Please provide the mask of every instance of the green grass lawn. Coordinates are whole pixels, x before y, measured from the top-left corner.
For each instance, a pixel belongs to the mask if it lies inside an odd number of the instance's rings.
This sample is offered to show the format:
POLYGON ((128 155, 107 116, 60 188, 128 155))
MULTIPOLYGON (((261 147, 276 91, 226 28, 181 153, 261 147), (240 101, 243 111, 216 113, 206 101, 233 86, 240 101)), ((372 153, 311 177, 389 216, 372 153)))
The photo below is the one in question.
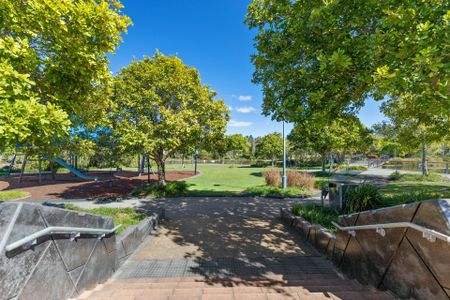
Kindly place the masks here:
POLYGON ((450 182, 438 182, 416 181, 394 181, 396 182, 391 182, 379 189, 383 197, 384 206, 389 206, 408 203, 418 201, 443 198, 450 198, 450 182))
POLYGON ((73 205, 69 204, 65 204, 64 207, 66 209, 102 216, 108 217, 112 217, 114 220, 114 226, 117 226, 118 224, 122 224, 122 227, 117 230, 116 234, 124 230, 131 225, 136 225, 146 218, 146 214, 136 212, 133 208, 110 208, 104 207, 92 209, 83 209, 73 205))
POLYGON ((0 201, 8 201, 17 199, 29 196, 30 195, 28 192, 20 191, 0 191, 0 201))
MULTIPOLYGON (((264 179, 261 174, 267 168, 257 168, 237 165, 233 167, 229 165, 219 165, 199 165, 198 170, 202 173, 198 176, 186 179, 185 181, 189 186, 189 191, 212 192, 241 192, 250 187, 265 185, 264 179)), ((168 170, 180 170, 180 165, 168 165, 168 170)), ((186 166, 185 170, 193 170, 193 166, 186 166)))
MULTIPOLYGON (((310 192, 303 191, 301 188, 289 188, 286 190, 276 187, 266 186, 262 173, 271 167, 252 167, 241 165, 234 166, 217 164, 218 165, 198 165, 199 175, 185 180, 188 187, 186 195, 191 196, 252 196, 275 197, 297 197, 310 194, 310 192)), ((193 170, 193 165, 187 165, 185 169, 181 169, 179 164, 175 165, 168 165, 166 170, 193 170)))

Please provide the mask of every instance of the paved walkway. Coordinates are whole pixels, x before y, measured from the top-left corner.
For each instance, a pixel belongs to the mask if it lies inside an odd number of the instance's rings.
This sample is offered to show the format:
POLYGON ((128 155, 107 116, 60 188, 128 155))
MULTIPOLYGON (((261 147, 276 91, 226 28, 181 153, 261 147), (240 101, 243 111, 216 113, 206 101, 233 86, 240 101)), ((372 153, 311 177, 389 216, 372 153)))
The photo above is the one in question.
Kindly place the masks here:
POLYGON ((149 236, 107 283, 100 285, 93 291, 86 292, 79 298, 98 299, 276 299, 379 299, 391 299, 388 295, 375 291, 370 291, 355 282, 343 279, 338 276, 330 262, 324 259, 306 242, 298 235, 282 224, 278 217, 280 207, 290 205, 292 201, 254 198, 180 198, 167 200, 163 203, 155 201, 146 203, 147 208, 155 208, 162 204, 166 205, 166 219, 156 236, 149 236))

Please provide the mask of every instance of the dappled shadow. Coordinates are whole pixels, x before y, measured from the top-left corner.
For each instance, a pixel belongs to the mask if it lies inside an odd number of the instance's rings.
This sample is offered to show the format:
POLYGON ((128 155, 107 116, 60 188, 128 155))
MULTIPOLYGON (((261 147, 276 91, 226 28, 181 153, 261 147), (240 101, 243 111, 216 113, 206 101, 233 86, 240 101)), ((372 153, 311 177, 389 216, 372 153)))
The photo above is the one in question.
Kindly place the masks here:
POLYGON ((250 173, 250 175, 258 177, 262 177, 262 172, 254 172, 250 173))
MULTIPOLYGON (((291 280, 306 279, 310 276, 336 276, 330 263, 322 258, 304 239, 282 223, 278 217, 280 207, 306 201, 253 198, 214 198, 194 197, 151 201, 145 203, 145 209, 155 210, 162 205, 165 206, 167 218, 157 238, 140 248, 132 260, 151 261, 171 261, 167 272, 171 272, 170 266, 180 265, 176 276, 203 276, 205 281, 211 285, 236 286, 242 285, 247 286, 257 285, 277 289, 281 286, 289 286, 291 280)), ((287 291, 280 289, 279 293, 287 291)))

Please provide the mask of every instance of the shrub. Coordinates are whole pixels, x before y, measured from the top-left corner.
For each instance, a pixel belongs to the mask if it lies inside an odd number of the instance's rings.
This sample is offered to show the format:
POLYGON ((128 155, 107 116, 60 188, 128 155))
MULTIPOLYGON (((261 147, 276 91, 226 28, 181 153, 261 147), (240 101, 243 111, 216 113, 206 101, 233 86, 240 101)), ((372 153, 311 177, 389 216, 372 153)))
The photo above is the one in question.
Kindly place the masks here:
POLYGON ((364 166, 352 165, 354 166, 349 166, 349 170, 362 171, 367 171, 368 169, 368 168, 364 166))
POLYGON ((367 167, 358 165, 350 165, 348 166, 344 164, 341 165, 340 164, 338 168, 341 170, 346 170, 361 171, 367 171, 368 169, 367 167))
POLYGON ((393 172, 393 173, 389 175, 388 179, 392 181, 396 181, 401 179, 402 177, 402 175, 397 171, 393 172))
POLYGON ((300 216, 311 223, 316 224, 320 224, 334 233, 337 230, 331 222, 337 220, 339 212, 333 209, 319 206, 315 205, 301 205, 295 204, 291 209, 294 215, 300 216))
POLYGON ((366 210, 369 210, 377 208, 381 206, 383 201, 382 197, 377 187, 373 185, 369 184, 364 184, 357 187, 359 188, 347 190, 345 194, 346 203, 345 206, 345 210, 350 213, 354 212, 358 212, 366 210))
POLYGON ((264 177, 266 184, 266 185, 278 187, 281 186, 282 180, 281 174, 279 170, 274 169, 270 169, 263 172, 262 171, 262 176, 264 177))
POLYGON ((168 182, 165 186, 156 184, 149 184, 138 187, 133 190, 131 194, 134 196, 148 196, 150 195, 158 197, 186 195, 188 190, 188 186, 186 182, 182 181, 176 181, 174 182, 168 182))
POLYGON ((293 171, 287 171, 287 185, 291 187, 299 187, 305 190, 306 190, 310 191, 314 189, 315 183, 316 180, 314 176, 305 172, 293 171))

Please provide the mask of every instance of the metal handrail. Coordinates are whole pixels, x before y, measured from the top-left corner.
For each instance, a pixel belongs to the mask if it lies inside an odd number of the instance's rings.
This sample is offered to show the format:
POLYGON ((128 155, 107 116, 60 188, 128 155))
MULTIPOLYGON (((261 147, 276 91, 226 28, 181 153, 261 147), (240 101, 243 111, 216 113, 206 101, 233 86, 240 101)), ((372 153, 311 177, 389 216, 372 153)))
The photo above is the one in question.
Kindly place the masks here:
POLYGON ((386 233, 384 229, 401 228, 410 228, 422 232, 422 236, 426 239, 431 242, 435 242, 436 238, 440 239, 449 243, 450 243, 450 236, 440 232, 425 227, 414 223, 408 222, 386 223, 375 224, 352 226, 341 226, 335 222, 331 223, 338 229, 342 231, 347 231, 351 236, 356 236, 356 231, 361 230, 366 230, 375 229, 377 233, 384 237, 386 233))
POLYGON ((27 246, 27 248, 33 246, 37 244, 37 239, 48 235, 59 234, 70 234, 69 238, 72 241, 79 237, 82 234, 88 234, 97 235, 97 239, 101 239, 107 235, 114 232, 122 226, 122 224, 120 224, 115 227, 111 229, 88 228, 76 227, 60 227, 54 226, 43 229, 27 236, 6 246, 4 251, 9 252, 20 247, 27 246))

